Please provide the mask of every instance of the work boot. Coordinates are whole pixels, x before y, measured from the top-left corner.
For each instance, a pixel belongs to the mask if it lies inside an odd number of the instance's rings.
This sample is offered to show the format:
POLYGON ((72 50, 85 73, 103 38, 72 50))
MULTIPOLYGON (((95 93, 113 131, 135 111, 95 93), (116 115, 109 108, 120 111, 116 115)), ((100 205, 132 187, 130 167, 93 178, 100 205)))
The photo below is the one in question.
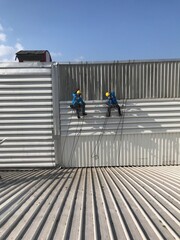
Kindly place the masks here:
POLYGON ((80 119, 80 116, 78 114, 77 118, 80 119))

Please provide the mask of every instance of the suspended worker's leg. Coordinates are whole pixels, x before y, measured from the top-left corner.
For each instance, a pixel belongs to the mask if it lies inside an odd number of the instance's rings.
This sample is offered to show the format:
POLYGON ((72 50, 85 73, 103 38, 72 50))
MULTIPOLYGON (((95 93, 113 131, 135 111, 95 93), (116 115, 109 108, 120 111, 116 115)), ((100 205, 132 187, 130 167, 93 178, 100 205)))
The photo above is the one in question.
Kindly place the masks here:
POLYGON ((85 104, 84 102, 81 106, 82 110, 82 115, 84 115, 84 116, 88 114, 85 112, 85 104))
POLYGON ((118 110, 119 116, 121 116, 121 114, 122 116, 120 107, 117 103, 116 107, 118 110))
POLYGON ((73 104, 75 105, 71 104, 70 107, 74 110, 75 110, 78 118, 80 118, 80 116, 79 112, 80 112, 78 104, 73 104))
POLYGON ((109 105, 108 104, 106 116, 109 117, 111 116, 111 106, 109 105))
POLYGON ((77 118, 80 118, 79 108, 76 108, 77 118))
POLYGON ((77 117, 80 118, 80 108, 79 104, 75 104, 74 107, 74 108, 76 111, 77 117))

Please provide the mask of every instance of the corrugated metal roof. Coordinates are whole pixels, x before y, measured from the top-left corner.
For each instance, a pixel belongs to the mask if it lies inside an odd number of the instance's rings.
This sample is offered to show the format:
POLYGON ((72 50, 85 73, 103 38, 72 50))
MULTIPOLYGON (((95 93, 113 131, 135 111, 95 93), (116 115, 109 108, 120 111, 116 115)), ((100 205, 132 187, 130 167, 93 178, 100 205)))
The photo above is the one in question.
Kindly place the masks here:
POLYGON ((180 184, 180 166, 167 166, 163 167, 139 167, 125 168, 115 167, 99 168, 43 169, 34 169, 26 171, 1 171, 0 190, 0 239, 88 239, 135 239, 139 240, 144 239, 179 239, 180 229, 179 221, 180 219, 179 208, 180 192, 179 188, 180 184))

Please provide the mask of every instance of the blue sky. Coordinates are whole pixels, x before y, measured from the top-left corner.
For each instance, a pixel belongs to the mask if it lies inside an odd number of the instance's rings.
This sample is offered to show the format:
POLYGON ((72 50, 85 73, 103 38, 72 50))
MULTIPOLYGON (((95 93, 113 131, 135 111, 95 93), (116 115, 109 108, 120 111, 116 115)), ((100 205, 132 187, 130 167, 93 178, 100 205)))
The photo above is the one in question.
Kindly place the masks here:
POLYGON ((66 62, 83 61, 103 61, 126 60, 155 59, 159 59, 180 58, 180 0, 49 0, 0 0, 0 61, 14 61, 15 53, 21 49, 30 50, 36 50, 45 49, 49 50, 54 61, 66 62))

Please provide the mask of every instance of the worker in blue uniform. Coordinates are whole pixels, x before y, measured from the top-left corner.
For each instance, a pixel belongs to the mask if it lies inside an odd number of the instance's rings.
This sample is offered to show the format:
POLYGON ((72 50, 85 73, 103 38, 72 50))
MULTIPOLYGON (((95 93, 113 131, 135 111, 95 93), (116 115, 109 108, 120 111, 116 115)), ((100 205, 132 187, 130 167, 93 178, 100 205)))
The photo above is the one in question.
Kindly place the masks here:
POLYGON ((71 108, 75 109, 77 114, 77 117, 80 118, 80 113, 82 110, 82 115, 84 116, 88 114, 85 111, 85 105, 86 105, 81 95, 81 93, 80 89, 78 89, 72 94, 73 96, 71 108))
POLYGON ((111 116, 111 110, 112 108, 116 108, 118 111, 120 117, 122 115, 121 112, 120 106, 119 106, 114 92, 113 91, 111 92, 106 92, 106 94, 105 94, 107 98, 107 104, 106 102, 107 106, 107 112, 106 116, 109 117, 111 116))

